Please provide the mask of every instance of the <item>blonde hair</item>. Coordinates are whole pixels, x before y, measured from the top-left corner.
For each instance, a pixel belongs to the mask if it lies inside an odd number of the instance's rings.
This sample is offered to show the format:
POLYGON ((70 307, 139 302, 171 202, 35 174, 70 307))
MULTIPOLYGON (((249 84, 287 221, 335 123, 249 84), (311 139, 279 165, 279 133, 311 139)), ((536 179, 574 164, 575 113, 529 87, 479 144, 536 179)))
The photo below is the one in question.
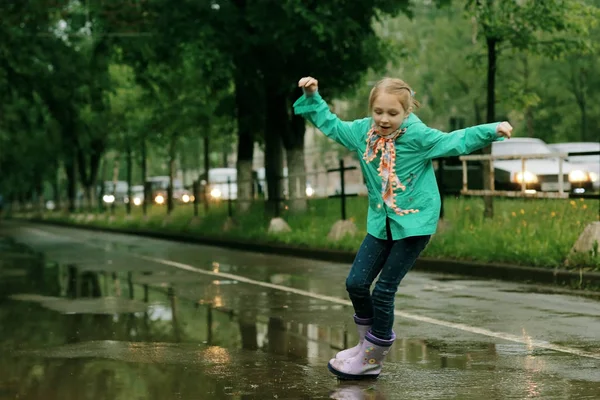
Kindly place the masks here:
POLYGON ((379 94, 383 92, 397 96, 399 101, 407 113, 411 106, 415 109, 419 107, 420 103, 413 97, 415 93, 407 83, 400 79, 386 77, 377 82, 370 92, 369 101, 369 112, 372 112, 374 102, 379 94))

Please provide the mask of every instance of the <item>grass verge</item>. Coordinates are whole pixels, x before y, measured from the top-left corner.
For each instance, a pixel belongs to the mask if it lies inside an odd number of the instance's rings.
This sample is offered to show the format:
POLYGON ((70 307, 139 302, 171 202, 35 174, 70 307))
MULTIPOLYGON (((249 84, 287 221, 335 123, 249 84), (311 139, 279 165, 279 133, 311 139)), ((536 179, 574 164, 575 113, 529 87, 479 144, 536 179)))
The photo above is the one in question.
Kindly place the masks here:
MULTIPOLYGON (((443 226, 433 238, 423 255, 432 258, 501 263, 548 268, 563 267, 573 245, 587 224, 599 220, 600 200, 510 199, 495 199, 494 219, 483 219, 483 201, 479 198, 460 197, 445 199, 445 216, 443 226)), ((193 205, 178 206, 167 219, 165 207, 155 206, 150 208, 145 219, 139 207, 135 207, 131 215, 126 218, 124 207, 117 207, 112 218, 110 213, 100 214, 83 213, 68 215, 57 213, 46 213, 43 217, 48 220, 67 221, 85 225, 139 228, 172 232, 182 232, 204 236, 257 241, 265 243, 284 243, 306 248, 333 249, 356 251, 366 232, 367 199, 362 196, 347 199, 347 216, 356 223, 359 233, 356 237, 348 237, 338 242, 328 240, 327 235, 331 227, 340 217, 340 201, 331 199, 314 199, 309 201, 308 211, 294 214, 285 209, 281 215, 291 227, 291 232, 274 235, 267 232, 270 219, 266 214, 263 203, 255 203, 243 214, 234 207, 234 226, 226 232, 222 229, 228 216, 227 203, 212 204, 207 213, 200 207, 198 219, 192 224, 193 205)), ((597 251, 589 254, 579 254, 569 262, 569 268, 590 271, 600 271, 600 256, 597 251)))

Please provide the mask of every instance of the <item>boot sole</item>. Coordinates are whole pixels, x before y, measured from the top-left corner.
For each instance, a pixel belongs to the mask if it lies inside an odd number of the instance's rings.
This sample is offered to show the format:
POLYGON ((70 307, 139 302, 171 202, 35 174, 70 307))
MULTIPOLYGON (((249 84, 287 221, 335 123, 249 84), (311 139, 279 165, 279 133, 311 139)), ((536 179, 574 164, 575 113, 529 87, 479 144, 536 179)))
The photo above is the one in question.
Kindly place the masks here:
POLYGON ((338 379, 343 380, 356 380, 377 379, 379 375, 380 374, 371 374, 357 375, 347 374, 339 371, 332 367, 332 366, 329 362, 328 364, 328 368, 330 372, 337 376, 338 379))

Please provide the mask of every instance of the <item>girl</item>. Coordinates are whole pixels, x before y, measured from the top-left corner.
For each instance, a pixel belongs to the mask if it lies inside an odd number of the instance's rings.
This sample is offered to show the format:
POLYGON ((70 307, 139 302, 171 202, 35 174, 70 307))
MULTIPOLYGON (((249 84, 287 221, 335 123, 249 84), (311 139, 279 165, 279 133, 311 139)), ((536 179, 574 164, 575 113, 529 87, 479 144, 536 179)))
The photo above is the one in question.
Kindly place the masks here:
POLYGON ((350 122, 339 121, 319 94, 317 80, 311 77, 303 77, 298 84, 305 93, 294 103, 294 113, 307 119, 328 137, 360 155, 361 168, 366 181, 369 205, 366 236, 358 252, 346 281, 346 287, 355 310, 354 319, 361 339, 355 347, 340 352, 328 364, 329 370, 341 379, 377 378, 380 373, 383 361, 396 337, 393 331, 395 294, 401 281, 414 264, 436 230, 440 211, 440 197, 432 164, 434 158, 467 154, 484 147, 503 137, 510 138, 513 129, 508 122, 486 124, 460 130, 448 134, 428 127, 412 112, 419 105, 410 86, 400 79, 386 78, 378 82, 370 93, 369 102, 370 117, 350 122), (371 295, 370 291, 371 283, 380 275, 371 295))

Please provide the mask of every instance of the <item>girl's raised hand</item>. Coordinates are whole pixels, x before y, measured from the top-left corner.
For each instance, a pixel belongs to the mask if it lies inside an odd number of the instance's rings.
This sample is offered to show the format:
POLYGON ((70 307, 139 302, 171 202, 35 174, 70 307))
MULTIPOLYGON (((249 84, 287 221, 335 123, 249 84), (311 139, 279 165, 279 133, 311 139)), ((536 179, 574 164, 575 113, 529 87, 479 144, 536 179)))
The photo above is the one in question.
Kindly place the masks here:
POLYGON ((513 128, 510 123, 509 123, 505 121, 499 124, 496 129, 496 132, 499 137, 505 137, 508 139, 510 139, 512 132, 513 128))
POLYGON ((299 87, 303 89, 304 93, 308 94, 312 94, 318 90, 318 82, 315 78, 311 77, 304 77, 299 80, 298 85, 299 87))

